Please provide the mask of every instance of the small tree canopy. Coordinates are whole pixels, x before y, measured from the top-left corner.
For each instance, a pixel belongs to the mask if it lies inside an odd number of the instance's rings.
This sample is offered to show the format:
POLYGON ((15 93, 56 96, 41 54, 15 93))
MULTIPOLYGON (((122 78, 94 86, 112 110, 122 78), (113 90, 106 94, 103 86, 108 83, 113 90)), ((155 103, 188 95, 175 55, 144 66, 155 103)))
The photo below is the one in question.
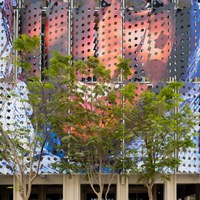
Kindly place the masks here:
MULTIPOLYGON (((0 98, 2 102, 1 107, 3 117, 3 123, 0 124, 0 148, 4 150, 0 155, 6 162, 12 172, 16 177, 18 181, 19 187, 18 187, 20 195, 23 200, 28 200, 31 193, 32 184, 42 167, 44 155, 44 148, 48 140, 50 140, 50 134, 53 132, 59 133, 60 129, 60 124, 61 118, 65 118, 71 105, 67 98, 72 94, 74 88, 72 87, 75 80, 75 71, 72 66, 71 61, 71 57, 61 55, 55 52, 50 67, 42 71, 40 77, 37 77, 25 74, 25 78, 26 84, 19 80, 14 85, 14 87, 4 91, 0 98), (5 123, 6 117, 12 118, 12 124, 5 123), (11 112, 13 116, 9 116, 11 112), (26 179, 28 181, 24 184, 26 179)), ((29 63, 27 68, 22 65, 26 62, 25 57, 27 53, 31 53, 36 49, 40 39, 36 37, 31 38, 25 35, 21 35, 14 43, 14 48, 20 52, 19 62, 17 63, 21 68, 27 72, 30 70, 31 65, 29 63)))
MULTIPOLYGON (((146 91, 141 95, 139 100, 134 108, 127 116, 126 124, 129 131, 128 139, 135 142, 136 146, 132 145, 133 149, 137 147, 136 152, 133 156, 134 161, 136 161, 137 165, 134 164, 131 168, 132 171, 138 175, 138 181, 141 182, 151 190, 157 178, 160 177, 164 179, 168 179, 175 169, 181 162, 177 154, 181 151, 186 151, 190 147, 194 147, 194 143, 192 141, 192 136, 194 136, 194 127, 196 122, 195 117, 188 105, 180 106, 183 100, 178 92, 183 83, 174 82, 164 86, 158 94, 150 91, 146 91)), ((149 192, 149 199, 153 194, 149 192)))
MULTIPOLYGON (((72 107, 69 109, 67 119, 63 120, 64 136, 62 139, 63 144, 66 154, 66 158, 62 164, 63 170, 69 169, 71 173, 81 173, 85 174, 94 192, 98 196, 98 200, 102 199, 103 192, 105 192, 105 199, 107 199, 107 195, 114 176, 122 171, 122 162, 124 158, 122 151, 122 143, 125 131, 123 122, 123 111, 124 113, 123 101, 127 98, 131 98, 134 93, 135 86, 129 85, 117 90, 110 77, 110 71, 103 66, 97 58, 89 57, 87 62, 85 64, 80 61, 74 63, 77 74, 81 73, 83 78, 85 76, 95 77, 95 80, 76 83, 76 93, 74 93, 69 98, 72 107), (106 174, 108 185, 107 189, 104 187, 103 176, 106 174), (69 162, 65 162, 67 158, 69 162), (98 184, 98 188, 94 187, 98 184)), ((122 69, 123 63, 119 63, 117 70, 120 76, 128 69, 122 69)))

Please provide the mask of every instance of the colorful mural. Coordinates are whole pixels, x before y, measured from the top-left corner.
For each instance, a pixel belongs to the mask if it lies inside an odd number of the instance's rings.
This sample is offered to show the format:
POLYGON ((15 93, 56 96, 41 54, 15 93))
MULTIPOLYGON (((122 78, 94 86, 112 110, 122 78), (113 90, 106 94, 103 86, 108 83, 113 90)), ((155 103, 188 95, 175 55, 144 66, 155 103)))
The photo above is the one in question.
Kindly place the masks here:
MULTIPOLYGON (((16 133, 14 134, 8 134, 11 139, 17 138, 24 143, 23 144, 22 148, 26 149, 31 140, 34 136, 34 132, 33 127, 29 118, 32 112, 32 109, 29 104, 25 102, 28 98, 28 91, 26 85, 21 79, 15 80, 16 75, 16 71, 14 68, 12 60, 14 57, 14 53, 12 47, 13 40, 14 36, 14 26, 16 14, 17 13, 13 11, 18 7, 15 1, 7 0, 4 1, 0 1, 0 25, 0 36, 1 40, 0 45, 0 50, 1 54, 0 59, 0 122, 2 123, 4 131, 9 129, 10 133, 16 133), (20 130, 24 128, 28 128, 29 135, 21 137, 20 130)), ((25 33, 31 35, 40 35, 40 29, 38 25, 40 17, 40 10, 34 8, 40 8, 36 6, 31 5, 31 9, 22 12, 25 16, 27 12, 28 13, 37 19, 34 23, 28 22, 28 18, 24 19, 23 27, 20 28, 25 33), (26 30, 25 26, 26 27, 31 27, 32 31, 26 30)), ((56 156, 46 149, 43 152, 43 157, 41 167, 39 171, 41 173, 57 173, 57 170, 51 168, 53 167, 50 165, 60 159, 56 156)), ((30 73, 35 73, 37 76, 40 69, 36 63, 40 62, 40 52, 37 52, 33 55, 27 55, 33 67, 30 73)), ((5 174, 12 174, 13 172, 10 164, 4 160, 0 160, 0 173, 5 174)), ((41 146, 36 151, 35 158, 39 157, 41 146)), ((25 155, 22 162, 29 162, 25 155)), ((33 169, 37 167, 37 161, 33 163, 33 169)), ((29 172, 29 168, 26 168, 25 172, 29 172)))
POLYGON ((13 16, 13 10, 16 5, 16 4, 15 0, 11 1, 12 0, 1 0, 0 3, 0 17, 1 21, 0 32, 1 39, 0 46, 0 78, 3 78, 11 76, 12 70, 12 65, 10 61, 5 59, 11 54, 12 48, 13 30, 13 21, 14 23, 13 16))
MULTIPOLYGON (((0 48, 1 52, 0 67, 0 78, 9 77, 13 73, 11 61, 4 59, 12 53, 13 25, 13 9, 19 10, 19 33, 25 33, 31 36, 36 35, 41 37, 41 50, 33 55, 26 55, 32 64, 31 73, 39 76, 42 68, 48 66, 52 54, 52 50, 56 50, 60 53, 65 54, 72 55, 74 60, 80 59, 86 61, 88 56, 94 56, 99 58, 107 68, 111 70, 112 78, 115 74, 115 67, 119 57, 130 59, 132 73, 130 81, 139 83, 137 94, 151 86, 152 86, 154 91, 159 91, 163 84, 176 80, 185 82, 184 86, 181 90, 185 102, 189 103, 195 113, 199 113, 199 95, 200 85, 198 81, 200 77, 200 3, 196 0, 184 4, 181 0, 179 5, 175 5, 172 1, 164 0, 162 2, 155 0, 153 6, 149 6, 149 1, 141 0, 130 1, 132 0, 75 0, 72 2, 69 0, 50 1, 34 0, 25 0, 24 4, 22 8, 13 0, 1 0, 0 5, 1 22, 0 31, 1 37, 0 48)), ((200 137, 194 138, 197 148, 188 150, 186 154, 180 154, 181 158, 184 162, 179 169, 180 172, 200 172, 200 165, 199 161, 200 157, 200 137)), ((49 152, 53 153, 53 145, 55 137, 52 133, 52 141, 49 141, 46 147, 49 152)), ((83 77, 79 74, 78 79, 85 82, 94 81, 91 77, 83 77)), ((195 129, 199 132, 199 124, 195 129)))

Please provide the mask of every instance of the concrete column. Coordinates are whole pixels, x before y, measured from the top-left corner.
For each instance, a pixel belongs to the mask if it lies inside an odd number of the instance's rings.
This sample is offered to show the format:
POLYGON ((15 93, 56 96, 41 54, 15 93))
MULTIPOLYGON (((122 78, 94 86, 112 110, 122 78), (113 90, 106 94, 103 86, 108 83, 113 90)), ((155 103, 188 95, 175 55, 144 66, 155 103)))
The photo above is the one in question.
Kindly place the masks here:
POLYGON ((63 175, 63 200, 80 200, 80 179, 79 175, 63 175))
POLYGON ((166 181, 164 185, 164 200, 176 200, 177 198, 177 188, 176 179, 176 175, 172 175, 170 181, 166 181))
POLYGON ((18 181, 15 175, 13 175, 13 200, 22 200, 19 193, 18 186, 19 186, 18 181))
POLYGON ((128 187, 128 177, 118 175, 117 180, 117 200, 128 200, 128 192, 129 194, 128 187))

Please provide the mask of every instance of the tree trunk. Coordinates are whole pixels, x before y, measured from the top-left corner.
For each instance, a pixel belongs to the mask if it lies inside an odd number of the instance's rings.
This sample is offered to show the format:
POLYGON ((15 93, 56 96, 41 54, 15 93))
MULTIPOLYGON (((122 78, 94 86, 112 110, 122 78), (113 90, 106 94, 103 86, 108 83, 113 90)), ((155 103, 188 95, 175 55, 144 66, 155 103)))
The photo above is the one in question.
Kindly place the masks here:
POLYGON ((153 194, 152 190, 153 186, 149 185, 148 187, 147 185, 148 193, 149 200, 153 200, 153 194))
POLYGON ((21 200, 29 200, 29 198, 25 197, 24 194, 22 194, 20 193, 21 200))
POLYGON ((29 198, 24 197, 22 198, 21 196, 21 200, 29 200, 29 198))
POLYGON ((20 184, 19 194, 21 198, 21 200, 29 200, 30 194, 29 195, 25 194, 27 193, 26 188, 27 190, 26 185, 27 184, 20 184))
POLYGON ((19 194, 21 198, 21 200, 25 200, 25 194, 23 186, 19 186, 21 187, 19 190, 19 194))
POLYGON ((98 195, 98 200, 102 200, 102 192, 99 192, 98 195))

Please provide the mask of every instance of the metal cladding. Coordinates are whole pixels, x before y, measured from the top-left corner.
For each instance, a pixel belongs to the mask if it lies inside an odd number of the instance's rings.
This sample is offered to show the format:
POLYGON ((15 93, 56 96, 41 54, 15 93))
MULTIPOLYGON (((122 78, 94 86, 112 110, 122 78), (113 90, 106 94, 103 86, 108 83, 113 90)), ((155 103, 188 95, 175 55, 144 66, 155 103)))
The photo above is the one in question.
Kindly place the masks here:
MULTIPOLYGON (((179 5, 167 0, 160 1, 154 0, 154 6, 149 6, 147 0, 126 0, 126 2, 122 0, 75 0, 71 1, 61 0, 55 1, 25 0, 24 5, 19 2, 17 3, 13 0, 0 0, 0 13, 1 17, 0 34, 1 38, 0 45, 1 58, 0 59, 0 78, 2 79, 12 76, 14 72, 11 60, 4 59, 12 55, 12 43, 14 35, 13 25, 18 21, 18 34, 24 33, 30 36, 41 36, 41 47, 39 51, 27 56, 32 66, 30 73, 40 77, 41 69, 49 65, 53 49, 64 55, 71 55, 74 60, 81 60, 86 61, 89 56, 93 56, 98 57, 103 64, 111 70, 112 78, 115 73, 115 67, 118 62, 118 58, 122 57, 131 61, 131 70, 130 81, 138 83, 137 95, 149 87, 153 87, 154 92, 158 92, 165 83, 172 81, 182 81, 185 83, 183 87, 180 91, 186 103, 189 103, 192 109, 195 113, 199 113, 200 103, 200 85, 198 81, 200 77, 200 4, 197 0, 189 1, 179 1, 179 5), (15 16, 17 10, 20 16, 15 16)), ((180 155, 183 162, 178 171, 189 173, 200 173, 200 136, 193 138, 197 146, 196 149, 190 149, 185 153, 180 155)), ((10 85, 1 81, 1 93, 6 92, 10 85)), ((94 80, 90 77, 82 77, 79 73, 78 80, 88 82, 94 80)), ((199 125, 196 125, 196 131, 199 132, 199 125)), ((47 146, 48 151, 51 151, 51 147, 47 146)), ((0 118, 1 121, 5 120, 0 118)))

